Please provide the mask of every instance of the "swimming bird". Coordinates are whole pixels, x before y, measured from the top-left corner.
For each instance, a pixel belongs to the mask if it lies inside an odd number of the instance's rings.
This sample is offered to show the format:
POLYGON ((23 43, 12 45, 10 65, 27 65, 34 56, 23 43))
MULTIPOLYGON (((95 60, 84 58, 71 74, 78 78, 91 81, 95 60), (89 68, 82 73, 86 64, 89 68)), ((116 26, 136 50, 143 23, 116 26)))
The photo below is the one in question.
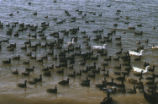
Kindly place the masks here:
POLYGON ((69 85, 69 78, 66 79, 68 80, 63 80, 59 82, 58 83, 58 84, 63 85, 69 85))
POLYGON ((52 89, 52 88, 45 90, 49 93, 53 93, 56 94, 57 92, 57 86, 54 86, 56 87, 52 89))
POLYGON ((33 80, 27 82, 32 85, 36 84, 37 83, 33 80))
POLYGON ((17 69, 14 71, 12 71, 12 74, 16 75, 20 74, 19 73, 17 69))
POLYGON ((89 87, 90 85, 90 81, 88 78, 84 80, 81 82, 82 87, 83 86, 89 87))
POLYGON ((158 49, 158 46, 153 45, 152 48, 153 49, 158 49))
POLYGON ((26 88, 27 86, 27 80, 25 80, 24 83, 18 83, 17 86, 21 88, 26 88))
POLYGON ((24 76, 29 76, 30 74, 30 72, 25 72, 27 71, 20 73, 24 76))
POLYGON ((107 44, 103 44, 103 46, 99 46, 99 45, 92 46, 92 49, 97 50, 107 49, 106 48, 107 44))
POLYGON ((75 42, 74 43, 75 39, 76 38, 71 38, 73 39, 69 42, 67 42, 67 46, 70 46, 74 44, 75 42))
POLYGON ((140 52, 137 52, 129 50, 129 55, 138 56, 142 56, 144 50, 140 50, 140 52))
POLYGON ((40 74, 39 78, 34 78, 34 81, 37 82, 42 82, 42 75, 40 74))
POLYGON ((133 66, 133 70, 136 72, 141 73, 145 73, 149 71, 147 70, 151 67, 149 65, 144 68, 146 69, 143 69, 136 67, 133 66))
POLYGON ((10 58, 6 60, 1 61, 4 63, 2 64, 11 64, 11 59, 10 58))

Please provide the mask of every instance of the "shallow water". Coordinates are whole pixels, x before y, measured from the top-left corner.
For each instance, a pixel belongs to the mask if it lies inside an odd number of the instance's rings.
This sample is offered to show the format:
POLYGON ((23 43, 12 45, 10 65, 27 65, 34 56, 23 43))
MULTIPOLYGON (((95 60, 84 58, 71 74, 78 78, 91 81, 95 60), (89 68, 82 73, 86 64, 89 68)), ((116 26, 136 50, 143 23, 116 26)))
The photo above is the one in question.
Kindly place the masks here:
MULTIPOLYGON (((53 99, 43 98, 39 98, 35 97, 31 98, 27 98, 19 97, 20 96, 15 97, 14 95, 0 95, 0 103, 5 104, 99 104, 99 102, 93 99, 79 100, 81 99, 74 98, 76 99, 70 98, 64 98, 66 97, 62 98, 53 99)), ((122 95, 115 97, 114 100, 120 101, 114 104, 134 104, 132 103, 139 104, 148 104, 145 100, 144 102, 144 98, 139 95, 133 95, 127 96, 122 95)))
MULTIPOLYGON (((150 48, 153 43, 158 45, 158 34, 157 36, 158 29, 153 30, 153 26, 158 27, 158 17, 158 1, 156 0, 91 0, 57 0, 56 4, 53 0, 0 0, 0 20, 6 24, 13 22, 18 22, 22 23, 39 25, 43 21, 50 23, 50 27, 46 32, 47 38, 50 42, 55 38, 49 37, 49 33, 52 32, 70 28, 79 26, 81 31, 86 30, 88 35, 92 38, 96 35, 91 31, 98 29, 104 29, 104 33, 102 35, 106 36, 109 31, 114 28, 113 24, 117 23, 118 24, 116 36, 114 37, 121 36, 124 50, 129 50, 136 49, 136 41, 140 40, 145 47, 145 51, 142 60, 145 61, 149 62, 157 66, 158 57, 157 50, 151 50, 150 48), (135 26, 140 23, 144 26, 136 28, 140 31, 143 30, 144 33, 143 36, 136 36, 130 31, 128 29, 129 26, 135 26), (70 18, 64 15, 64 10, 68 10, 72 16, 77 17, 76 22, 70 22, 70 18), (88 14, 83 20, 81 16, 74 11, 78 9, 88 14), (65 19, 67 21, 61 25, 57 25, 53 20, 53 18, 58 18, 58 21, 65 19), (116 9, 122 10, 121 15, 122 17, 116 15, 116 9), (85 20, 95 20, 95 23, 86 24, 85 20), (143 41, 149 38, 149 43, 147 44, 143 41), (129 21, 125 19, 125 15, 130 17, 129 21), (35 12, 39 14, 36 16, 31 15, 35 12), (127 21, 130 23, 128 25, 123 23, 127 21), (8 15, 13 12, 13 17, 8 15), (102 17, 97 16, 102 12, 102 17), (96 12, 96 15, 94 15, 90 12, 96 12), (32 3, 31 5, 28 5, 28 1, 32 3), (116 20, 117 17, 120 17, 120 20, 116 20), (111 5, 111 8, 106 6, 111 5), (48 15, 48 18, 43 18, 48 15), (101 7, 97 7, 98 4, 101 7), (126 34, 122 33, 126 32, 126 34), (19 13, 16 12, 19 11, 19 13)), ((94 79, 92 79, 92 84, 90 88, 81 87, 79 84, 81 80, 85 78, 80 77, 70 80, 70 86, 66 87, 58 86, 60 92, 56 95, 46 93, 46 89, 49 88, 54 87, 57 82, 65 78, 69 71, 65 69, 65 76, 57 75, 54 72, 52 78, 43 78, 44 82, 42 84, 35 86, 30 85, 26 91, 23 89, 17 88, 16 84, 23 81, 24 79, 28 79, 20 76, 16 77, 16 76, 10 74, 11 71, 16 69, 16 68, 23 72, 25 67, 21 62, 14 62, 8 66, 0 64, 0 104, 65 104, 98 104, 105 97, 105 93, 95 88, 95 83, 100 83, 102 78, 98 76, 94 79)), ((8 52, 6 47, 2 47, 0 54, 0 61, 10 57, 15 54, 19 54, 23 56, 21 60, 27 60, 29 59, 25 56, 26 52, 19 49, 18 47, 22 46, 23 42, 29 38, 24 34, 28 33, 23 33, 17 38, 4 35, 5 30, 0 30, 0 39, 10 38, 10 43, 17 43, 17 48, 15 52, 8 52)), ((136 95, 113 95, 115 101, 119 104, 148 104, 141 94, 136 95)), ((32 64, 29 66, 35 65, 36 67, 35 73, 32 74, 30 78, 38 76, 43 66, 33 60, 30 60, 32 64)), ((108 51, 109 55, 114 55, 119 48, 115 44, 115 40, 112 44, 108 44, 108 51)), ((42 50, 38 49, 36 54, 40 57, 45 54, 46 50, 42 50)), ((56 62, 50 59, 43 64, 48 65, 56 62)), ((78 40, 79 45, 82 41, 81 38, 81 34, 78 34, 79 39, 78 40)), ((140 67, 143 65, 136 62, 133 62, 134 65, 140 67)), ((36 43, 37 42, 44 42, 37 39, 32 41, 36 43)), ((64 41, 69 41, 71 38, 65 38, 64 41)), ((120 64, 118 63, 112 62, 111 65, 120 64)), ((91 42, 91 45, 95 45, 98 43, 91 42)), ((79 71, 79 66, 74 69, 79 71)), ((5 43, 4 46, 8 46, 5 43)), ((97 62, 99 67, 99 60, 98 62, 97 62)))

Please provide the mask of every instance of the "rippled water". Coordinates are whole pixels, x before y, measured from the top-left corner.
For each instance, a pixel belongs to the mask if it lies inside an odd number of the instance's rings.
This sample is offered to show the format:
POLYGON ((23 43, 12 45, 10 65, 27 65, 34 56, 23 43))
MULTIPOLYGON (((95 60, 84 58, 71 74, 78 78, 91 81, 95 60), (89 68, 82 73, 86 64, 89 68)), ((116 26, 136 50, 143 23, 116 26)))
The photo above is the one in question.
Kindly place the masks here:
MULTIPOLYGON (((65 29, 69 29, 73 27, 78 27, 79 25, 81 31, 86 30, 88 35, 92 38, 96 35, 91 31, 98 29, 104 29, 103 35, 106 35, 110 30, 114 28, 113 24, 118 24, 116 36, 122 36, 122 41, 124 50, 129 50, 136 49, 136 41, 140 40, 145 47, 145 52, 143 57, 143 61, 146 61, 156 65, 157 67, 158 57, 157 50, 152 51, 150 48, 153 44, 158 44, 158 28, 157 30, 158 22, 158 0, 94 0, 57 0, 56 4, 53 0, 0 0, 0 20, 6 24, 13 22, 17 22, 29 24, 39 24, 44 21, 50 23, 50 27, 46 33, 48 39, 50 42, 53 38, 49 37, 49 32, 57 31, 65 29), (139 24, 142 24, 142 27, 138 27, 135 29, 144 32, 143 36, 136 36, 130 31, 128 29, 129 26, 135 26, 139 24), (76 22, 70 22, 70 18, 65 15, 64 10, 68 10, 73 17, 77 17, 76 22), (74 11, 78 9, 81 10, 85 13, 87 13, 87 15, 84 19, 74 11), (67 22, 61 25, 57 25, 53 20, 53 18, 58 18, 59 21, 65 19, 67 22), (95 20, 95 23, 85 23, 85 20, 95 20), (122 11, 120 15, 116 15, 116 10, 120 10, 122 11), (149 42, 147 45, 144 41, 149 38, 149 42), (35 16, 32 14, 36 11, 39 15, 35 16), (128 20, 125 19, 126 16, 130 16, 128 20), (8 15, 13 12, 13 17, 8 15), (97 16, 102 12, 102 17, 97 16), (130 24, 123 24, 128 21, 130 24), (96 15, 91 14, 96 11, 96 15), (116 20, 117 16, 121 19, 116 20), (31 2, 31 5, 28 5, 28 2, 31 2), (156 29, 152 29, 155 25, 156 29), (48 19, 43 17, 48 16, 48 19), (97 7, 98 4, 101 7, 97 7), (111 5, 111 7, 107 6, 111 5), (16 12, 19 11, 19 13, 16 12), (126 32, 126 34, 123 33, 126 32)), ((72 79, 70 82, 71 86, 67 87, 58 86, 60 90, 58 95, 52 95, 46 93, 46 89, 52 87, 59 81, 67 77, 65 76, 58 76, 55 74, 53 74, 53 78, 44 78, 44 84, 36 86, 31 86, 25 91, 22 89, 17 88, 16 83, 22 81, 20 77, 16 77, 10 74, 11 70, 16 69, 24 70, 24 67, 21 62, 13 62, 12 66, 6 66, 0 63, 0 95, 0 103, 7 104, 51 104, 54 102, 53 104, 69 104, 98 104, 105 97, 105 93, 95 88, 95 83, 99 83, 101 78, 99 77, 92 81, 93 85, 89 88, 80 87, 79 83, 81 78, 72 79)), ((114 99, 120 104, 148 104, 141 94, 139 95, 114 95, 114 99)), ((27 33, 23 33, 17 38, 11 37, 4 35, 5 30, 0 30, 0 39, 9 38, 11 43, 16 43, 20 47, 24 40, 28 40, 27 33)), ((14 53, 6 51, 5 46, 0 53, 0 61, 15 54, 25 55, 24 51, 17 48, 16 52, 14 53)), ((109 44, 108 47, 109 55, 113 55, 119 48, 113 44, 109 44)), ((32 61, 33 65, 36 65, 36 69, 41 69, 43 65, 38 65, 38 63, 32 61)), ((38 50, 37 53, 38 57, 46 53, 42 50, 38 50)), ((38 70, 30 77, 38 76, 36 74, 41 72, 38 70)), ((80 34, 78 34, 79 40, 78 44, 82 42, 80 34)), ((49 64, 53 62, 51 59, 48 61, 44 63, 49 65, 49 64)), ((137 66, 143 66, 139 63, 133 63, 137 66)), ((23 60, 28 59, 24 55, 23 60)), ((34 40, 34 42, 38 42, 40 40, 34 40)), ((98 44, 92 42, 91 45, 98 44)), ((65 40, 71 40, 66 38, 65 40)))

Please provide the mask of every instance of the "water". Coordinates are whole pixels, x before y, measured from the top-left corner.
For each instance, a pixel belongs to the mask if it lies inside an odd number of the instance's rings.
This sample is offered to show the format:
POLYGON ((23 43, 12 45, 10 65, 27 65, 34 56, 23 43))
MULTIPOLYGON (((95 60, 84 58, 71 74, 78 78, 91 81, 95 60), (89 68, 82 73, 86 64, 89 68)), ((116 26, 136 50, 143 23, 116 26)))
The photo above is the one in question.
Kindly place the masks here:
MULTIPOLYGON (((149 62, 153 64, 157 67, 158 55, 156 50, 152 51, 150 47, 154 44, 158 45, 158 34, 157 36, 158 16, 158 1, 156 0, 91 0, 58 0, 55 2, 52 0, 0 0, 0 21, 6 24, 14 22, 29 24, 40 25, 40 23, 45 21, 51 25, 45 33, 49 42, 55 39, 51 37, 50 38, 49 33, 59 31, 65 29, 67 30, 73 27, 80 27, 80 31, 87 31, 87 35, 92 39, 96 36, 92 31, 99 29, 104 29, 103 37, 114 28, 113 24, 118 24, 116 35, 113 38, 120 36, 122 37, 122 46, 124 51, 129 50, 136 49, 137 46, 136 41, 140 40, 145 47, 144 55, 141 63, 145 62, 149 62), (142 24, 142 27, 138 27, 135 29, 144 32, 143 36, 135 36, 134 33, 128 30, 128 26, 137 26, 138 24, 142 24), (71 19, 67 16, 65 16, 64 10, 68 10, 73 17, 77 17, 76 22, 70 22, 71 19), (53 18, 57 18, 57 21, 66 20, 65 24, 57 25, 53 18), (75 11, 79 9, 85 14, 88 15, 84 18, 75 11), (89 24, 85 23, 86 20, 95 20, 95 23, 89 21, 89 24), (121 10, 120 15, 116 15, 116 10, 121 10), (149 38, 149 42, 147 45, 144 41, 149 38), (37 16, 32 15, 35 12, 37 12, 37 16), (11 12, 14 16, 8 16, 11 12), (124 19, 127 15, 130 19, 124 19), (32 5, 27 5, 30 1, 32 5), (97 16, 102 13, 102 17, 97 16), (129 24, 125 24, 128 20, 129 24), (155 25, 156 29, 152 29, 155 25), (100 4, 100 7, 96 6, 100 4), (49 18, 43 18, 47 16, 49 18), (115 19, 119 17, 119 20, 115 19), (126 34, 123 33, 126 32, 126 34)), ((0 64, 0 103, 5 104, 64 104, 98 104, 105 97, 105 93, 95 88, 95 84, 101 82, 102 78, 99 76, 92 80, 92 84, 90 88, 82 87, 80 85, 81 79, 85 79, 83 77, 79 77, 70 80, 70 86, 66 87, 58 86, 59 92, 57 95, 49 94, 45 91, 48 88, 54 87, 56 83, 61 80, 66 78, 67 73, 68 75, 68 70, 65 70, 66 75, 62 76, 53 72, 53 77, 49 78, 45 77, 43 83, 36 86, 29 85, 26 91, 22 89, 17 88, 16 84, 23 81, 25 79, 30 79, 38 76, 41 71, 39 69, 43 69, 43 65, 40 64, 33 60, 31 60, 31 65, 29 66, 35 65, 36 69, 34 73, 29 78, 24 78, 20 76, 17 77, 9 73, 16 69, 20 70, 20 73, 24 71, 25 67, 26 66, 21 63, 25 60, 30 60, 25 56, 26 52, 19 49, 24 44, 24 41, 29 39, 26 32, 21 33, 18 38, 4 35, 6 28, 2 29, 4 30, 0 30, 0 39, 10 39, 9 43, 16 43, 17 45, 16 51, 12 52, 7 51, 6 47, 2 47, 0 54, 0 60, 3 60, 12 56, 18 54, 22 56, 22 61, 14 61, 11 65, 5 66, 7 65, 0 64)), ((126 95, 113 95, 115 101, 119 104, 148 104, 148 102, 144 99, 142 94, 126 95)), ((119 47, 115 45, 115 41, 113 41, 113 44, 108 44, 108 50, 109 56, 115 54, 119 48, 119 47)), ((43 56, 50 49, 46 50, 38 49, 36 54, 38 57, 43 56)), ((46 65, 50 65, 51 63, 55 63, 50 57, 49 60, 43 63, 46 65)), ((82 45, 82 36, 79 32, 78 36, 79 38, 77 43, 82 45)), ((36 40, 32 39, 33 43, 42 42, 38 36, 36 40)), ((140 67, 142 67, 142 64, 133 61, 133 65, 140 67)), ((64 42, 69 41, 72 36, 68 37, 69 38, 64 38, 64 42)), ((90 42, 91 45, 96 45, 102 43, 90 42)), ((111 66, 119 63, 112 62, 111 66)), ((77 66, 74 70, 80 70, 77 66)), ((6 46, 9 44, 4 44, 2 45, 6 46)), ((87 51, 84 48, 83 51, 87 51)), ((99 60, 98 65, 99 67, 99 60)))

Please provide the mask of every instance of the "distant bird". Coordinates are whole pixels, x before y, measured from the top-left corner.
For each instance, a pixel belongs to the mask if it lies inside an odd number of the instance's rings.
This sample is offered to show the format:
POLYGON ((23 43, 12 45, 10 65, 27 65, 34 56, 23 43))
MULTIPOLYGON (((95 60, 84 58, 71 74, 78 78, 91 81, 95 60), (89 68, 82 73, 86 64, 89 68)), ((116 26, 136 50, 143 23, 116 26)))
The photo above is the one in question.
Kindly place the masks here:
POLYGON ((102 46, 96 46, 98 45, 92 46, 92 49, 96 50, 100 50, 108 48, 107 47, 106 48, 107 44, 103 44, 102 46))
POLYGON ((58 83, 58 84, 63 85, 69 85, 69 78, 66 79, 68 80, 63 80, 59 82, 58 83))
POLYGON ((54 86, 56 87, 52 89, 52 88, 45 90, 49 93, 53 93, 56 94, 57 92, 57 86, 54 86))
POLYGON ((87 79, 82 81, 81 84, 83 86, 89 87, 90 85, 90 81, 87 77, 87 79))
POLYGON ((17 86, 21 88, 27 88, 27 80, 25 80, 24 83, 18 83, 17 86))
POLYGON ((158 46, 153 45, 152 48, 153 49, 158 49, 158 46))
POLYGON ((129 50, 129 55, 138 56, 142 56, 144 50, 140 50, 140 52, 137 52, 129 50))
POLYGON ((34 81, 37 82, 42 82, 42 75, 40 74, 39 78, 34 78, 34 81))
POLYGON ((29 76, 30 74, 30 72, 25 72, 27 71, 20 73, 24 76, 29 76))
POLYGON ((11 64, 11 59, 10 58, 6 60, 1 61, 4 63, 2 64, 11 64))
POLYGON ((27 82, 32 85, 36 84, 37 83, 33 80, 27 82))
POLYGON ((69 42, 67 42, 67 46, 70 46, 74 44, 75 42, 74 43, 75 39, 76 38, 71 38, 73 39, 69 42))
POLYGON ((143 69, 136 67, 133 66, 133 70, 136 72, 141 73, 147 73, 149 68, 151 67, 149 65, 144 68, 146 69, 143 69))
POLYGON ((14 71, 12 71, 12 74, 16 75, 20 74, 19 73, 17 69, 14 71))

